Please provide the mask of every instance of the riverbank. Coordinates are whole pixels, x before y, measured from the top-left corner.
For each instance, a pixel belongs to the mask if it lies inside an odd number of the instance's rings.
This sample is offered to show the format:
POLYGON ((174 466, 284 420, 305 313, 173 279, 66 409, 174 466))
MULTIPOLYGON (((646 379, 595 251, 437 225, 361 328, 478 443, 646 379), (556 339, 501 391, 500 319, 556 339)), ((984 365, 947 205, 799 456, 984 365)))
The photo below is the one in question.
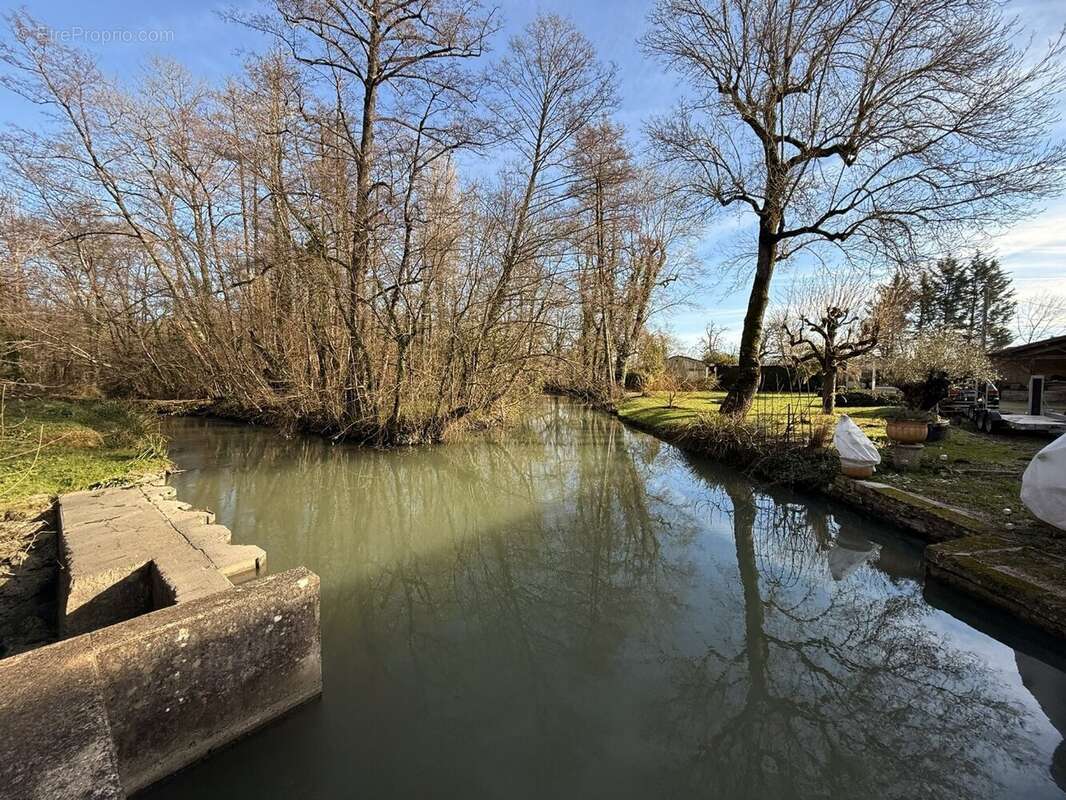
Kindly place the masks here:
MULTIPOLYGON (((1021 475, 1033 456, 1048 443, 1047 438, 1023 435, 986 435, 953 426, 947 439, 926 443, 921 466, 913 471, 899 472, 886 462, 879 466, 875 480, 903 492, 921 495, 937 503, 951 506, 979 519, 991 527, 999 527, 1019 533, 1053 537, 1066 535, 1034 517, 1020 501, 1021 475)), ((889 444, 885 431, 885 414, 893 407, 839 408, 834 415, 821 415, 820 398, 814 395, 774 394, 759 394, 750 419, 762 420, 766 426, 779 431, 790 425, 813 429, 828 442, 837 419, 845 413, 882 449, 889 444)), ((663 392, 628 398, 617 405, 619 419, 683 446, 686 434, 701 418, 716 417, 724 391, 676 394, 672 408, 663 392)))
MULTIPOLYGON (((1036 519, 1020 501, 1021 475, 1032 457, 1048 443, 1045 438, 1025 436, 989 436, 954 427, 946 439, 926 444, 920 468, 902 473, 884 463, 872 481, 856 481, 840 476, 825 481, 819 475, 805 484, 876 518, 887 520, 930 543, 926 551, 926 569, 931 577, 951 584, 1057 636, 1066 638, 1066 534, 1036 519)), ((669 396, 661 394, 628 398, 616 407, 620 419, 682 448, 705 454, 708 448, 700 439, 718 422, 718 407, 724 393, 708 392, 669 396)), ((761 394, 752 413, 757 419, 749 424, 779 435, 806 426, 802 436, 828 441, 837 418, 845 412, 880 446, 886 446, 885 408, 840 409, 834 416, 821 414, 818 397, 761 394)))
POLYGON ((0 408, 0 657, 44 644, 55 638, 55 595, 58 554, 52 505, 58 494, 99 486, 123 484, 168 468, 166 445, 153 415, 136 411, 130 405, 113 401, 33 398, 5 401, 0 408))
POLYGON ((168 466, 165 441, 152 414, 137 411, 129 404, 116 401, 88 399, 34 399, 6 400, 0 417, 0 518, 7 519, 40 513, 57 494, 124 481, 163 470, 168 466))

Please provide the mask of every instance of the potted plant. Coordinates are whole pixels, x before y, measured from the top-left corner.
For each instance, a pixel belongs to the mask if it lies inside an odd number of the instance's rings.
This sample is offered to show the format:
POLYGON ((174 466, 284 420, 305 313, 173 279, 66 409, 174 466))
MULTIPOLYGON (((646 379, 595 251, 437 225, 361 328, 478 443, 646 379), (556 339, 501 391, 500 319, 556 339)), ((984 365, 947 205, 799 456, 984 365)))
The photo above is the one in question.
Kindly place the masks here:
POLYGON ((898 444, 914 445, 924 443, 928 438, 930 419, 930 413, 917 409, 905 407, 892 410, 886 414, 886 434, 890 440, 898 444))

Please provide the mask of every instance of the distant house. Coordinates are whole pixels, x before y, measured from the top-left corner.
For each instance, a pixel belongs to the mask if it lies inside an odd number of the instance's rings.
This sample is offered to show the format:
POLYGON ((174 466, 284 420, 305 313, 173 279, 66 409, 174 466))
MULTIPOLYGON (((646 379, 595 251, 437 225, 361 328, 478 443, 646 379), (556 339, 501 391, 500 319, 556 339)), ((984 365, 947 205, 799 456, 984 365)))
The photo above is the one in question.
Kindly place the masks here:
POLYGON ((989 352, 988 356, 1001 374, 1000 383, 1003 399, 1011 399, 1014 392, 1023 393, 1029 407, 1029 413, 1042 413, 1046 409, 1060 410, 1066 406, 1066 335, 1005 348, 989 352))
POLYGON ((686 382, 695 382, 707 380, 711 373, 710 369, 702 360, 683 355, 672 355, 666 361, 667 370, 675 377, 686 382))

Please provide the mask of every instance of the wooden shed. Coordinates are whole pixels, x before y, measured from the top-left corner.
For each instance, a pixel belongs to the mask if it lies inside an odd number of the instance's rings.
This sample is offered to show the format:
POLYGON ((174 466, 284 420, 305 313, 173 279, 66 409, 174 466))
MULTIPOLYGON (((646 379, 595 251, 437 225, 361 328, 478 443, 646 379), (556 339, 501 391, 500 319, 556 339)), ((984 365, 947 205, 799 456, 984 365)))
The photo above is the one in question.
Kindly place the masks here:
POLYGON ((706 380, 710 375, 710 369, 702 360, 683 355, 672 355, 667 360, 667 369, 678 379, 685 382, 696 382, 706 380))
POLYGON ((1000 387, 1005 400, 1010 398, 1012 394, 1023 393, 1027 403, 1027 414, 1041 414, 1048 410, 1062 411, 1066 406, 1066 335, 1009 347, 989 352, 989 357, 1001 373, 1000 387))

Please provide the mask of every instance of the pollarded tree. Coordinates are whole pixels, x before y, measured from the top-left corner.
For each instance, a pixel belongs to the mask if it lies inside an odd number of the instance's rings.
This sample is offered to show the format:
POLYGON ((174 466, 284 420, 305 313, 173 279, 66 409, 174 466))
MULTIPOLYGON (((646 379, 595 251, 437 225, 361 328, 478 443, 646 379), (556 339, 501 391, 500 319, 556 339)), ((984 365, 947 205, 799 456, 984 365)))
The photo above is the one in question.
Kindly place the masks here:
POLYGON ((816 364, 822 377, 822 413, 834 413, 838 372, 851 361, 872 352, 878 346, 880 326, 876 318, 864 316, 860 311, 862 304, 860 283, 839 281, 830 282, 823 286, 811 285, 801 294, 798 312, 781 326, 792 358, 799 364, 810 363, 816 364))
POLYGON ((758 387, 763 323, 776 264, 803 248, 819 242, 900 260, 970 226, 997 226, 1013 218, 1029 201, 1058 191, 1066 165, 1064 145, 1048 143, 1055 96, 1064 86, 1061 36, 1039 57, 1016 47, 1018 22, 1004 18, 999 0, 779 0, 657 0, 644 46, 684 74, 696 96, 668 117, 654 121, 649 130, 662 158, 686 172, 690 193, 711 203, 750 210, 757 218, 757 255, 739 352, 740 376, 721 408, 744 416, 758 387))

